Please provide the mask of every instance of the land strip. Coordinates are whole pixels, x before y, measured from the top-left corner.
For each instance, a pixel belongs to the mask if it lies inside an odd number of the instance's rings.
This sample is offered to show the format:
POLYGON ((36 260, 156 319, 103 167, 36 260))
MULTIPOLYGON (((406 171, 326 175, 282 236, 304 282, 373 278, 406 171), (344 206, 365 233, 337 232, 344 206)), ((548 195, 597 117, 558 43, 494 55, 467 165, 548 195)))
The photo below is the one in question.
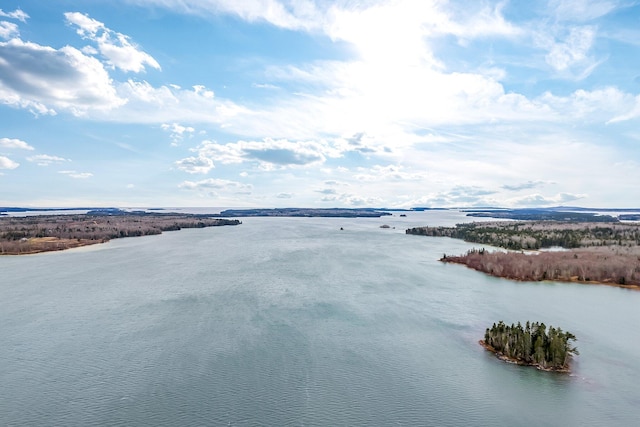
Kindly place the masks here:
POLYGON ((525 221, 521 222, 497 222, 460 224, 455 227, 420 227, 406 230, 406 234, 452 237, 475 243, 500 247, 509 251, 490 251, 483 249, 473 249, 462 255, 443 255, 440 261, 463 264, 474 269, 497 277, 525 281, 537 281, 546 280, 604 284, 640 290, 640 224, 617 223, 581 223, 546 221, 525 221), (554 248, 564 250, 544 250, 554 248))
POLYGON ((17 255, 60 250, 106 242, 112 239, 148 235, 156 235, 166 231, 179 230, 183 228, 198 228, 240 224, 240 220, 232 220, 212 217, 208 215, 177 214, 171 213, 126 212, 114 210, 96 211, 80 215, 41 215, 22 217, 0 217, 0 255, 17 255))
POLYGON ((220 216, 229 217, 333 217, 354 218, 358 217, 375 218, 392 214, 384 210, 379 210, 371 208, 355 208, 351 209, 343 208, 287 208, 265 209, 231 209, 220 212, 220 216))

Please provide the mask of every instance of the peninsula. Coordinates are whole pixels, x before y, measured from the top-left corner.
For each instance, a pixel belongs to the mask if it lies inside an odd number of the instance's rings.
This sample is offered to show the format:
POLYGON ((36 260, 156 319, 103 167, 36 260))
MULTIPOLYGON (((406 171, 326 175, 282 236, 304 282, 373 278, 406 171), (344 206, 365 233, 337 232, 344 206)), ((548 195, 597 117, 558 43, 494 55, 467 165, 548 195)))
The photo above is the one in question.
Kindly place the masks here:
POLYGON ((514 280, 535 281, 547 280, 586 283, 596 283, 640 290, 640 224, 614 222, 608 223, 544 221, 521 221, 517 222, 495 222, 459 224, 455 227, 419 227, 406 230, 407 234, 450 237, 484 245, 501 247, 507 251, 490 251, 483 249, 473 249, 462 255, 443 255, 440 261, 462 264, 479 271, 495 276, 514 280))
POLYGON ((533 366, 541 370, 560 372, 570 372, 570 361, 573 355, 579 355, 578 349, 572 345, 576 338, 572 333, 551 326, 547 329, 544 323, 531 323, 527 321, 524 328, 520 323, 509 326, 500 321, 496 326, 495 322, 492 327, 485 330, 484 340, 478 341, 483 347, 497 355, 501 360, 522 365, 533 366))
POLYGON ((40 215, 22 217, 12 216, 0 217, 0 255, 18 255, 61 250, 105 242, 117 238, 160 234, 164 231, 179 230, 183 228, 198 228, 241 224, 239 220, 216 218, 206 215, 148 212, 140 211, 130 212, 117 209, 99 209, 83 214, 40 215))

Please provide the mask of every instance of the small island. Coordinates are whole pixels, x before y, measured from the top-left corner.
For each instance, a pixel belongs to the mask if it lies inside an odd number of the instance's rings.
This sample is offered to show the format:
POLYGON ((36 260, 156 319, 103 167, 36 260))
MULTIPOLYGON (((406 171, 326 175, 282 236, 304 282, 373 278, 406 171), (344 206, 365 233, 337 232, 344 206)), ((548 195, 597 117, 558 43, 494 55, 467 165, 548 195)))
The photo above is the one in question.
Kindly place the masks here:
POLYGON ((92 210, 85 214, 36 215, 23 217, 13 216, 0 217, 0 255, 19 255, 62 250, 101 243, 118 238, 161 234, 164 231, 179 230, 183 228, 199 228, 241 224, 240 220, 232 219, 214 218, 209 215, 203 215, 136 211, 131 212, 113 208, 92 210))
POLYGON ((486 349, 494 353, 500 359, 514 364, 533 366, 541 370, 559 372, 570 372, 570 363, 572 356, 580 354, 577 349, 572 343, 577 340, 573 333, 549 326, 548 330, 544 323, 531 323, 527 321, 524 329, 519 321, 517 325, 508 326, 501 321, 485 331, 484 339, 478 342, 486 349))

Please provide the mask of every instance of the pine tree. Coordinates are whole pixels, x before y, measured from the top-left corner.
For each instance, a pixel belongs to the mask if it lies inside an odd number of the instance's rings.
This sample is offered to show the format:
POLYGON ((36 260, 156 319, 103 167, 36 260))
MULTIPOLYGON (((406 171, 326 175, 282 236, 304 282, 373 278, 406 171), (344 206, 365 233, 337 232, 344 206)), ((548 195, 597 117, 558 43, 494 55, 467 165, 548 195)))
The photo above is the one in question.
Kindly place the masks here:
POLYGON ((497 324, 493 324, 492 328, 486 328, 484 336, 484 344, 491 347, 495 352, 513 360, 529 364, 534 364, 543 368, 556 369, 567 369, 570 355, 579 354, 576 348, 572 343, 577 338, 569 332, 565 332, 560 328, 549 326, 548 331, 544 323, 530 323, 528 320, 524 329, 521 323, 507 325, 501 320, 497 324))

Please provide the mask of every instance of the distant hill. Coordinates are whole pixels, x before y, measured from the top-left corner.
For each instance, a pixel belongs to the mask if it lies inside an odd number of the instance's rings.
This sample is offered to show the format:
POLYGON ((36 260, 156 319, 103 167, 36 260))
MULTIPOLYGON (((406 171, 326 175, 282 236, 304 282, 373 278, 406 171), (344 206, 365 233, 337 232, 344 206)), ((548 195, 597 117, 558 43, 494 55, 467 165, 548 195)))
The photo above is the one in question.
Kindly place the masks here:
POLYGON ((370 217, 379 217, 393 214, 378 209, 370 208, 356 208, 352 209, 348 208, 285 208, 263 209, 231 209, 223 211, 217 216, 222 217, 370 217))

